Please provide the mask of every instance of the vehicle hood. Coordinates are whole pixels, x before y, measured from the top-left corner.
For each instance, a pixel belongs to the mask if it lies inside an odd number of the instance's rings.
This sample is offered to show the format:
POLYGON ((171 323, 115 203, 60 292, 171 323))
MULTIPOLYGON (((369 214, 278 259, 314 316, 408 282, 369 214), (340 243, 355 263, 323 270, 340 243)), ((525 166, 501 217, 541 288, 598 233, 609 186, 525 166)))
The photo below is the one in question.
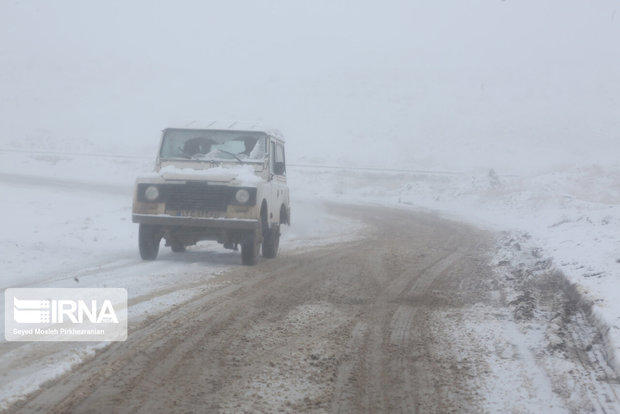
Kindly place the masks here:
POLYGON ((255 185, 262 180, 256 173, 254 168, 249 165, 227 166, 221 166, 205 169, 181 168, 169 165, 160 169, 157 174, 164 180, 183 180, 206 181, 225 184, 240 185, 255 185))

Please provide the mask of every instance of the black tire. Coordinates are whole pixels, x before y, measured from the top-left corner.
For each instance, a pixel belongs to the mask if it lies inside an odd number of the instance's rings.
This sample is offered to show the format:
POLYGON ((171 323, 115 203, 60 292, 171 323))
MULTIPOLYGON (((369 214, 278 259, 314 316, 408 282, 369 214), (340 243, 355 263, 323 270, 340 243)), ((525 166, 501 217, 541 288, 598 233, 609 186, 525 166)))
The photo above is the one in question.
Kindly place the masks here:
POLYGON ((241 243, 241 252, 242 264, 250 266, 257 264, 262 240, 263 232, 263 226, 264 220, 262 216, 258 228, 251 237, 248 238, 245 242, 241 243))
POLYGON ((262 253, 263 257, 268 258, 275 258, 277 255, 279 247, 280 235, 280 231, 279 226, 275 226, 265 231, 262 246, 262 253))
POLYGON ((170 243, 170 247, 173 253, 182 253, 186 251, 186 246, 180 243, 175 241, 175 242, 170 243))
POLYGON ((257 235, 252 237, 252 240, 241 244, 241 252, 242 264, 250 266, 257 264, 260 248, 260 244, 257 240, 257 235))
POLYGON ((158 254, 159 248, 160 243, 162 236, 159 230, 155 227, 150 225, 144 224, 140 224, 139 229, 139 247, 140 255, 143 260, 155 260, 158 254))

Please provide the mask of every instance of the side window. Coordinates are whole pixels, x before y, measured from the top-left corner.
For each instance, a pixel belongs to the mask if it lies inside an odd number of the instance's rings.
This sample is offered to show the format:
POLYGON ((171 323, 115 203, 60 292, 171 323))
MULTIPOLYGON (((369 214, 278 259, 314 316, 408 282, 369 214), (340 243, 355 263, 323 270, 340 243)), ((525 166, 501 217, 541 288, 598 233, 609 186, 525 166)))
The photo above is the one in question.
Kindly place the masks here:
POLYGON ((282 144, 278 143, 276 146, 275 159, 275 164, 276 174, 281 175, 286 175, 285 158, 284 146, 282 144))
POLYGON ((269 155, 270 153, 269 159, 270 169, 270 173, 274 174, 275 172, 275 163, 276 145, 275 141, 271 140, 270 142, 270 146, 269 155))

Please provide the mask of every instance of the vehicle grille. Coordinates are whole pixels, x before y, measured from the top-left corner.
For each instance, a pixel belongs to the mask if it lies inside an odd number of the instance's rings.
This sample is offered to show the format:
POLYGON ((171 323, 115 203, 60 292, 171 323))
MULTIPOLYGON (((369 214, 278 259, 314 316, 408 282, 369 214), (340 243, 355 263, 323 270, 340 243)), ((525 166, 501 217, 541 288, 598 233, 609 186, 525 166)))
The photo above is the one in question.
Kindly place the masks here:
POLYGON ((216 212, 226 211, 228 203, 228 195, 227 186, 209 185, 202 183, 187 183, 182 185, 174 185, 169 188, 169 193, 167 198, 166 209, 166 213, 185 211, 207 212, 212 211, 216 212))

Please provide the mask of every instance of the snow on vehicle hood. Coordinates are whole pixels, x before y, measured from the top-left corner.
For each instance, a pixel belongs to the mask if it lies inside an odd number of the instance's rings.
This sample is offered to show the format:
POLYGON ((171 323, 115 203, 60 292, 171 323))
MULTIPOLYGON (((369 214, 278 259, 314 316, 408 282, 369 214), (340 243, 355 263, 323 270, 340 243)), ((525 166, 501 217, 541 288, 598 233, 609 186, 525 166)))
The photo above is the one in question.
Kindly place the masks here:
POLYGON ((229 183, 239 185, 255 185, 263 180, 256 175, 253 167, 249 165, 243 165, 228 167, 219 166, 217 167, 201 170, 190 168, 181 168, 169 165, 162 168, 158 174, 165 180, 206 180, 216 182, 229 183))

